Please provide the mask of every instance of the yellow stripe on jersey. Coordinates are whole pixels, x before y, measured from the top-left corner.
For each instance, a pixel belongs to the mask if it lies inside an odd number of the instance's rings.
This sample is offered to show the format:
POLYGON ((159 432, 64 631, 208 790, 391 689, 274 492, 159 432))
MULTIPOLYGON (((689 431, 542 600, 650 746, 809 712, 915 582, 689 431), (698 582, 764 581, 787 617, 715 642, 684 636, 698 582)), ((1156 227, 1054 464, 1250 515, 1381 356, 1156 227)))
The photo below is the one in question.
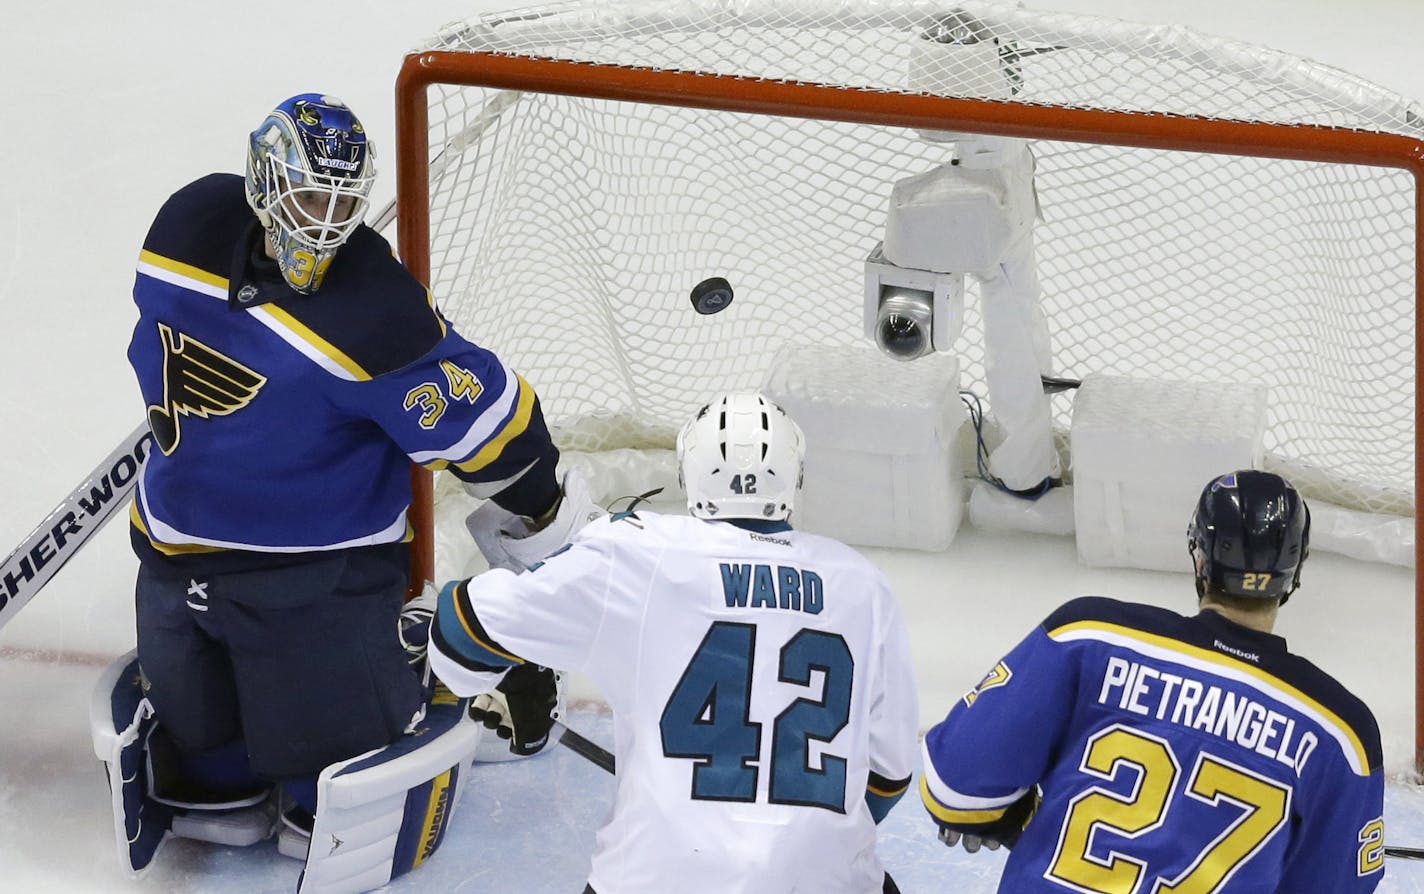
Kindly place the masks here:
POLYGON ((439 312, 432 292, 427 286, 426 291, 426 297, 427 303, 434 315, 438 325, 442 340, 448 333, 448 328, 444 319, 439 312))
POLYGON ((922 774, 919 788, 922 801, 932 815, 946 823, 965 825, 989 824, 1002 818, 1007 811, 1007 807, 982 810, 958 810, 947 807, 937 800, 930 791, 926 777, 922 774))
POLYGON ((892 789, 879 788, 873 784, 867 784, 867 790, 872 794, 881 797, 897 797, 908 789, 909 785, 908 779, 904 784, 898 786, 892 789))
POLYGON ((164 257, 148 250, 141 250, 139 258, 140 262, 146 263, 170 272, 179 276, 192 279, 206 285, 226 291, 229 287, 229 281, 225 278, 208 272, 197 267, 164 257))
POLYGON ((138 508, 138 500, 133 500, 130 505, 130 519, 132 524, 149 542, 152 547, 159 552, 166 555, 182 555, 226 551, 227 548, 195 544, 168 544, 159 542, 154 539, 147 529, 138 508))
POLYGON ((517 664, 524 664, 524 660, 495 646, 476 633, 476 628, 466 616, 465 609, 469 602, 466 592, 466 582, 461 582, 456 585, 452 602, 455 610, 456 617, 465 633, 473 643, 491 653, 517 664))
MULTIPOLYGON (((466 472, 476 472, 499 459, 505 447, 513 440, 526 431, 531 420, 535 402, 535 391, 520 375, 515 374, 519 391, 519 395, 514 413, 498 434, 489 439, 475 454, 465 461, 453 464, 457 468, 466 472)), ((433 470, 445 469, 450 464, 444 460, 438 460, 424 465, 433 470)))
POLYGON ((1334 737, 1347 751, 1346 757, 1354 756, 1353 766, 1359 775, 1368 775, 1370 771, 1369 759, 1364 746, 1355 731, 1341 718, 1322 704, 1279 678, 1254 665, 1229 655, 1189 644, 1176 639, 1104 621, 1085 620, 1069 623, 1048 632, 1048 636, 1055 641, 1069 641, 1083 639, 1114 641, 1128 640, 1140 644, 1163 659, 1196 666, 1208 672, 1230 671, 1226 676, 1245 675, 1258 683, 1273 697, 1296 704, 1304 713, 1310 714, 1328 730, 1334 730, 1334 737))
MULTIPOLYGON (((149 532, 138 508, 138 500, 130 502, 129 514, 131 523, 149 542, 154 549, 166 555, 181 555, 228 551, 231 547, 196 544, 170 544, 156 541, 149 532)), ((413 524, 407 519, 404 536, 397 542, 408 543, 415 539, 415 530, 413 524)))
POLYGON ((373 377, 351 358, 299 321, 288 312, 275 305, 269 303, 260 308, 301 340, 309 345, 347 372, 355 381, 368 381, 373 377))

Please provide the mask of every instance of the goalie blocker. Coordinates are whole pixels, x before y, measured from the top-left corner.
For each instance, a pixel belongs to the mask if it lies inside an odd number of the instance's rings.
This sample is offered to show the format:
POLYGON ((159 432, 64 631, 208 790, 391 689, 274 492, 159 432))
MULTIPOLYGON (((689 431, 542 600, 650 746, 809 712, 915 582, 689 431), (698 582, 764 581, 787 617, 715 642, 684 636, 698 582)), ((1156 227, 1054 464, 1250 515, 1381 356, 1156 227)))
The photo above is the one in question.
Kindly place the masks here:
MULTIPOLYGON (((376 889, 426 861, 440 846, 479 742, 482 726, 468 719, 467 702, 438 685, 423 718, 396 743, 325 767, 317 783, 317 809, 305 853, 295 852, 286 836, 281 851, 305 860, 297 894, 353 894, 376 889)), ((131 651, 111 664, 97 682, 90 704, 91 733, 96 754, 106 766, 120 862, 135 876, 143 874, 172 835, 234 846, 248 846, 269 838, 277 827, 276 794, 265 789, 202 802, 172 797, 153 781, 164 776, 160 749, 149 747, 160 727, 142 690, 137 654, 131 651)))

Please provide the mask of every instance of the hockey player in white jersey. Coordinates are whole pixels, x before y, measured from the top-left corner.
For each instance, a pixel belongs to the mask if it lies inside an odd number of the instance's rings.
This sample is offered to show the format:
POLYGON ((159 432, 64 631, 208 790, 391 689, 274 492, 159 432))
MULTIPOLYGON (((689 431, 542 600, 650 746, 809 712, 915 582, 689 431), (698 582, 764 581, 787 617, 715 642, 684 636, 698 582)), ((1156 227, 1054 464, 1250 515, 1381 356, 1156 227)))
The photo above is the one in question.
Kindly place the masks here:
POLYGON ((756 393, 722 395, 701 409, 678 436, 678 459, 691 517, 629 511, 584 526, 567 548, 522 575, 500 569, 442 588, 431 638, 431 666, 455 693, 486 693, 494 676, 524 661, 586 672, 614 710, 618 787, 611 818, 598 833, 587 891, 604 894, 669 891, 764 894, 896 891, 875 853, 876 824, 905 791, 917 759, 918 706, 907 629, 886 579, 872 564, 844 544, 789 527, 803 472, 804 441, 800 430, 777 406, 756 393))

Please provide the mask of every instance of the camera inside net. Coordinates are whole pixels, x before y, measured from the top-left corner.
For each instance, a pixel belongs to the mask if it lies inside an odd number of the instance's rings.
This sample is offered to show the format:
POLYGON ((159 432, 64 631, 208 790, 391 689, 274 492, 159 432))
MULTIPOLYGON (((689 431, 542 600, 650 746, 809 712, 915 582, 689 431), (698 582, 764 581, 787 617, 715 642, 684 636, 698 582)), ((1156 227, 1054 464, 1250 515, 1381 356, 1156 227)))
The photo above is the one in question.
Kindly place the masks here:
POLYGON ((882 244, 878 244, 865 261, 865 290, 864 323, 865 336, 874 342, 883 353, 898 360, 912 360, 935 351, 949 351, 962 328, 964 279, 963 273, 943 273, 898 267, 883 258, 882 244))

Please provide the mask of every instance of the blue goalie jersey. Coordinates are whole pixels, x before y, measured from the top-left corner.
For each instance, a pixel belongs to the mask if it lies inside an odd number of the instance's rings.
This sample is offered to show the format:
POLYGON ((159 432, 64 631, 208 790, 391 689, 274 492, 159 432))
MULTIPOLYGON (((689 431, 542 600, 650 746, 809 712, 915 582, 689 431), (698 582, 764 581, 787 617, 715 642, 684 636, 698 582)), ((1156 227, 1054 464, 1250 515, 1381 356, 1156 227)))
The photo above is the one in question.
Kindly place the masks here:
POLYGON ((938 823, 968 833, 991 830, 1039 787, 1042 801, 1007 858, 999 891, 1122 894, 1269 892, 1373 892, 1383 875, 1383 778, 1378 728, 1368 708, 1323 671, 1287 651, 1284 639, 1237 625, 1211 610, 1187 618, 1166 609, 1084 597, 1065 604, 1007 655, 925 738, 921 798, 938 823))
POLYGON ((492 353, 461 338, 440 316, 428 291, 396 259, 384 239, 363 224, 341 248, 320 290, 306 297, 289 289, 261 251, 262 231, 247 205, 240 176, 216 173, 182 189, 167 201, 146 236, 133 293, 140 315, 128 348, 157 446, 143 473, 132 513, 133 525, 160 551, 171 554, 218 549, 292 553, 398 542, 408 538, 411 462, 451 471, 496 493, 538 464, 546 504, 556 496, 555 452, 533 389, 492 353))

